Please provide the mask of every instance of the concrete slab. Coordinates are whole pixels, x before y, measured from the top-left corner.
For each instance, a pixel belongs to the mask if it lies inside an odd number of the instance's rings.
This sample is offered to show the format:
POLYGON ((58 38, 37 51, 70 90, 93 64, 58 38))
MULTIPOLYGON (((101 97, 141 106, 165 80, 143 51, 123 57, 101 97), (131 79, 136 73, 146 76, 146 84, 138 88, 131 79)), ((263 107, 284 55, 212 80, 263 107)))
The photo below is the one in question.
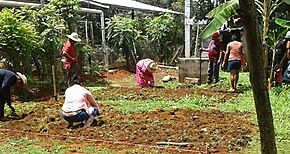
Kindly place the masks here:
POLYGON ((200 84, 208 83, 207 82, 207 76, 208 62, 208 58, 179 58, 179 65, 178 63, 179 71, 179 75, 178 73, 180 83, 184 83, 184 82, 188 83, 185 79, 189 80, 187 79, 193 78, 195 82, 189 82, 192 83, 196 83, 197 80, 200 84))

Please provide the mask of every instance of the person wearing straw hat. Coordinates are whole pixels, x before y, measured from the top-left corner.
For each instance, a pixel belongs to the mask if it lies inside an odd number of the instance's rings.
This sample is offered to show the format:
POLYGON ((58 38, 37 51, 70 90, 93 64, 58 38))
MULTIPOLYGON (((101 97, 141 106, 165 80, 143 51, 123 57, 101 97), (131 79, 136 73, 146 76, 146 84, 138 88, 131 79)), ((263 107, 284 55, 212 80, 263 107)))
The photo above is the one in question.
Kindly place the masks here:
POLYGON ((139 61, 136 65, 136 80, 137 84, 139 87, 143 87, 154 86, 154 82, 155 84, 153 73, 157 71, 159 67, 158 67, 157 63, 152 60, 152 59, 147 58, 139 61))
POLYGON ((4 69, 0 69, 0 86, 1 84, 0 91, 0 119, 3 119, 4 117, 4 111, 5 103, 7 103, 7 104, 13 113, 15 113, 15 110, 11 104, 11 97, 10 90, 12 86, 16 87, 18 88, 27 84, 27 79, 25 75, 19 72, 15 73, 9 70, 4 69))
POLYGON ((75 48, 74 47, 75 43, 80 42, 81 42, 81 39, 80 39, 78 34, 74 32, 69 35, 67 35, 68 39, 65 43, 63 48, 62 49, 63 60, 65 64, 65 68, 67 72, 67 79, 69 80, 74 74, 78 74, 78 60, 77 56, 75 52, 75 48))

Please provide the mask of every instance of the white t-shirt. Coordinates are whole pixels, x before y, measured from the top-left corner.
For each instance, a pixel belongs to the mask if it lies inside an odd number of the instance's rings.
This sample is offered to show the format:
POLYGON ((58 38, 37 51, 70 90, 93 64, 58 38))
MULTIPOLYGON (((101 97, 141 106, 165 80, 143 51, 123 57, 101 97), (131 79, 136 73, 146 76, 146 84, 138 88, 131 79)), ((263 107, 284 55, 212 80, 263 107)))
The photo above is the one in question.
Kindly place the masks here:
POLYGON ((93 104, 91 103, 96 104, 96 103, 90 91, 89 91, 85 88, 79 85, 76 84, 66 89, 65 94, 65 101, 62 107, 62 111, 66 112, 70 112, 77 111, 81 109, 85 109, 88 114, 88 107, 86 102, 91 102, 89 103, 93 104))

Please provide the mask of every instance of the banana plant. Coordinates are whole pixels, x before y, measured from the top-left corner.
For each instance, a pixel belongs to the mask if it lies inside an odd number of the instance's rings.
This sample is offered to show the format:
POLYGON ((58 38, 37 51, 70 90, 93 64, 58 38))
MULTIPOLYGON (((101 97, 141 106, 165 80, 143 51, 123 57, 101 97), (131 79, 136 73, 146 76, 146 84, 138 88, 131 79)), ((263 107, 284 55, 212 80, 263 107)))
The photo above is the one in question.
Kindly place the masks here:
POLYGON ((275 21, 275 23, 285 28, 290 29, 290 21, 278 18, 276 18, 275 21))
MULTIPOLYGON (((207 14, 206 18, 213 18, 212 20, 201 33, 200 35, 202 39, 209 37, 212 34, 225 24, 230 18, 235 16, 238 15, 239 4, 239 0, 231 0, 220 5, 207 14)), ((290 0, 264 0, 264 2, 258 1, 260 0, 255 0, 257 7, 257 11, 263 16, 264 22, 264 29, 266 25, 267 26, 268 26, 269 20, 270 17, 275 10, 283 3, 289 4, 290 6, 290 0)), ((268 30, 266 30, 264 34, 268 34, 268 30)), ((264 39, 264 35, 263 33, 263 37, 264 39)))
POLYGON ((222 26, 232 17, 239 14, 238 13, 237 11, 239 8, 239 1, 237 0, 230 0, 232 1, 227 1, 227 2, 220 5, 211 11, 205 16, 208 18, 213 18, 213 20, 207 25, 205 29, 201 32, 200 37, 203 39, 208 37, 216 31, 222 26))
MULTIPOLYGON (((209 36, 216 31, 232 17, 238 15, 237 11, 239 8, 239 1, 237 0, 231 0, 221 5, 210 12, 208 13, 207 17, 210 18, 214 17, 212 21, 209 24, 201 33, 201 38, 203 39, 209 36)), ((262 1, 258 0, 254 0, 257 7, 257 11, 262 15, 263 21, 262 47, 263 51, 264 51, 262 56, 264 63, 264 67, 265 71, 267 70, 268 62, 268 55, 269 49, 267 48, 266 41, 268 37, 269 33, 269 24, 270 18, 273 13, 282 3, 290 4, 290 0, 266 0, 262 1)))

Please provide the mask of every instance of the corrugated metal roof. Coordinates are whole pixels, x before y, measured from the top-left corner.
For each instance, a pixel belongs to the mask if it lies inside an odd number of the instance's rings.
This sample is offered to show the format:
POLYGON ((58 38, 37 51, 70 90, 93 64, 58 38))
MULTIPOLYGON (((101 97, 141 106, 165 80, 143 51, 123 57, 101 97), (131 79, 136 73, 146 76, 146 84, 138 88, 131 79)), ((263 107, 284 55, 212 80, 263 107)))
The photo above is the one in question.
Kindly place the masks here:
POLYGON ((94 2, 99 3, 105 5, 109 5, 117 7, 126 8, 137 10, 154 11, 161 12, 165 12, 177 14, 183 14, 183 13, 175 11, 170 10, 168 9, 162 8, 155 6, 150 5, 143 3, 131 0, 91 0, 94 2))

